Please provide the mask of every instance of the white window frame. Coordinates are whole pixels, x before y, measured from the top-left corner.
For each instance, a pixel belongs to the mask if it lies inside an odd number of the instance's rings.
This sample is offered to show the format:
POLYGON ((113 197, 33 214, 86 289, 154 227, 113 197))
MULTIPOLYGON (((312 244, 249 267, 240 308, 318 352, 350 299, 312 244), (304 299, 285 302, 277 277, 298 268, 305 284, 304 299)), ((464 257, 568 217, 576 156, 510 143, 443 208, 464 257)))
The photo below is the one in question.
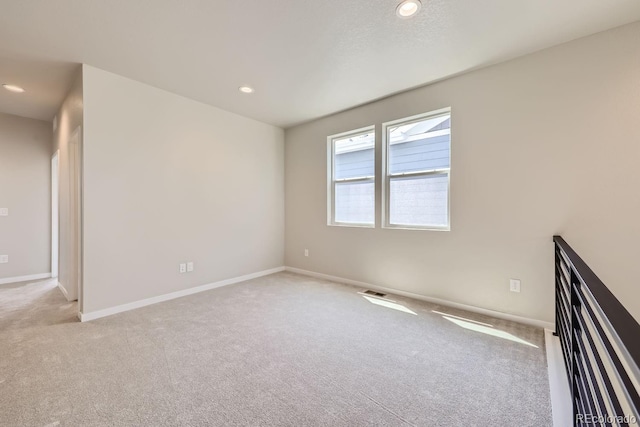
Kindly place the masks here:
POLYGON ((373 183, 375 187, 376 150, 375 125, 369 126, 333 135, 327 137, 327 151, 328 155, 327 164, 327 225, 332 226, 367 228, 375 228, 375 189, 374 192, 374 223, 355 223, 339 222, 335 221, 335 188, 337 183, 352 182, 359 182, 363 183, 368 182, 373 183), (374 133, 374 175, 365 177, 349 178, 335 180, 335 141, 368 133, 374 133))
POLYGON ((402 125, 409 124, 440 116, 447 115, 451 116, 451 107, 441 109, 395 120, 388 122, 382 123, 382 163, 383 173, 382 198, 384 206, 383 211, 382 228, 414 230, 445 231, 451 231, 451 196, 450 192, 451 168, 451 128, 449 131, 450 136, 449 149, 449 168, 442 168, 422 171, 391 174, 389 164, 389 129, 395 127, 402 125), (447 226, 429 225, 425 226, 406 224, 390 224, 390 184, 392 178, 407 177, 421 177, 441 174, 447 171, 447 226))

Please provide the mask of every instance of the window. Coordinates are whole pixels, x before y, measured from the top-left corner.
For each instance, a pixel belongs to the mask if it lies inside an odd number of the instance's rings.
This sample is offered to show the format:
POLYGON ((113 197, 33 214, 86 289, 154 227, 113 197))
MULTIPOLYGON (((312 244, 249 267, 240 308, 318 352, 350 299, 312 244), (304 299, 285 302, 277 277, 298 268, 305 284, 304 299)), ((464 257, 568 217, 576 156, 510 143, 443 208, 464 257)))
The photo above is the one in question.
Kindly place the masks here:
POLYGON ((328 225, 344 225, 373 227, 375 223, 375 134, 373 126, 339 135, 335 135, 328 138, 329 151, 328 192, 328 225))
POLYGON ((450 165, 450 110, 448 109, 386 123, 383 126, 385 138, 384 150, 385 160, 385 180, 384 184, 385 206, 384 226, 388 227, 449 230, 449 187, 450 165))

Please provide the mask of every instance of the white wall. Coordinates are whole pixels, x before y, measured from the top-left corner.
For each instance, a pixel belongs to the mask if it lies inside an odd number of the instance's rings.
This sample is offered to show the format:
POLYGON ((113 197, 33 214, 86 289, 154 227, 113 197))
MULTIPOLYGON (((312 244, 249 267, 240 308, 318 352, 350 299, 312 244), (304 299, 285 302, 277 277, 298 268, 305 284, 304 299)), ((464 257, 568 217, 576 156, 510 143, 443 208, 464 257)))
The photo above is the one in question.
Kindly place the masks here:
POLYGON ((0 208, 9 208, 9 216, 0 216, 0 255, 9 255, 9 263, 0 264, 0 280, 24 276, 50 273, 51 250, 50 229, 51 214, 50 201, 51 140, 52 136, 51 123, 0 113, 0 208))
POLYGON ((284 135, 281 129, 209 106, 88 66, 84 68, 84 314, 221 280, 282 266, 284 258, 284 135), (187 261, 195 261, 195 272, 179 275, 178 264, 187 261))
POLYGON ((622 302, 635 318, 640 322, 640 263, 638 257, 640 253, 640 22, 592 38, 589 42, 576 45, 577 55, 592 58, 589 62, 584 61, 583 65, 586 69, 573 75, 570 82, 571 86, 580 89, 580 95, 575 102, 590 113, 582 117, 583 125, 575 130, 579 146, 574 155, 574 162, 580 184, 579 190, 576 194, 577 204, 564 233, 567 240, 594 271, 622 302))
POLYGON ((634 260, 640 229, 635 219, 640 218, 638 158, 640 153, 639 94, 640 23, 636 23, 453 78, 286 130, 286 265, 549 322, 554 321, 553 234, 562 233, 638 318, 640 295, 636 282, 640 263, 634 260), (380 123, 450 106, 452 110, 451 232, 380 229, 380 165, 377 170, 377 229, 331 227, 326 225, 326 136, 375 124, 378 135, 377 159, 380 154, 380 123), (522 293, 509 293, 509 277, 522 279, 522 293), (304 248, 310 249, 310 257, 304 257, 304 248), (615 256, 628 251, 620 260, 615 256))
MULTIPOLYGON (((74 272, 78 270, 78 265, 80 261, 77 256, 72 254, 73 228, 80 226, 76 222, 71 220, 71 211, 76 208, 70 198, 69 141, 74 131, 79 127, 82 132, 83 114, 83 101, 82 72, 80 66, 76 77, 56 116, 57 125, 53 135, 53 151, 49 148, 49 157, 59 150, 59 271, 58 282, 65 292, 67 297, 71 299, 77 298, 77 285, 74 280, 74 272)), ((82 300, 78 307, 81 309, 82 300)))

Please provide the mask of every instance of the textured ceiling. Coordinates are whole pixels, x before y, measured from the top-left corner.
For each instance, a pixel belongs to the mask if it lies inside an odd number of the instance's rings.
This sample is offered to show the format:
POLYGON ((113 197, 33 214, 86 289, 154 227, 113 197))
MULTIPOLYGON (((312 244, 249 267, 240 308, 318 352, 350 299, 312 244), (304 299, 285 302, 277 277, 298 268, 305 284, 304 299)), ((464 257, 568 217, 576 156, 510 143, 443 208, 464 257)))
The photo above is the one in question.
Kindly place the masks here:
POLYGON ((348 108, 404 90, 640 19, 640 0, 438 0, 424 1, 421 12, 411 20, 399 20, 394 13, 398 0, 111 0, 4 0, 0 12, 0 81, 24 85, 28 92, 20 96, 0 90, 0 111, 48 120, 52 118, 72 77, 73 64, 84 63, 126 76, 181 95, 272 124, 285 127, 348 108), (254 95, 241 95, 236 88, 245 83, 256 88, 254 95))

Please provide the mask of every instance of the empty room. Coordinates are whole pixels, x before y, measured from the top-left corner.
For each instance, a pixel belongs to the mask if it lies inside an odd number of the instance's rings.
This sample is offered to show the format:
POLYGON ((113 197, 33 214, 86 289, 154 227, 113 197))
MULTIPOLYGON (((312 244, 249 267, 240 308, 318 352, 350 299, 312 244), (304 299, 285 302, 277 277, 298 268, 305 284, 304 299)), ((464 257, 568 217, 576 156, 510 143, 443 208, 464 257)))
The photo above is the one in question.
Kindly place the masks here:
POLYGON ((0 18, 0 426, 635 426, 640 416, 640 166, 640 1, 601 1, 447 0, 258 1, 200 0, 2 0, 0 18))

